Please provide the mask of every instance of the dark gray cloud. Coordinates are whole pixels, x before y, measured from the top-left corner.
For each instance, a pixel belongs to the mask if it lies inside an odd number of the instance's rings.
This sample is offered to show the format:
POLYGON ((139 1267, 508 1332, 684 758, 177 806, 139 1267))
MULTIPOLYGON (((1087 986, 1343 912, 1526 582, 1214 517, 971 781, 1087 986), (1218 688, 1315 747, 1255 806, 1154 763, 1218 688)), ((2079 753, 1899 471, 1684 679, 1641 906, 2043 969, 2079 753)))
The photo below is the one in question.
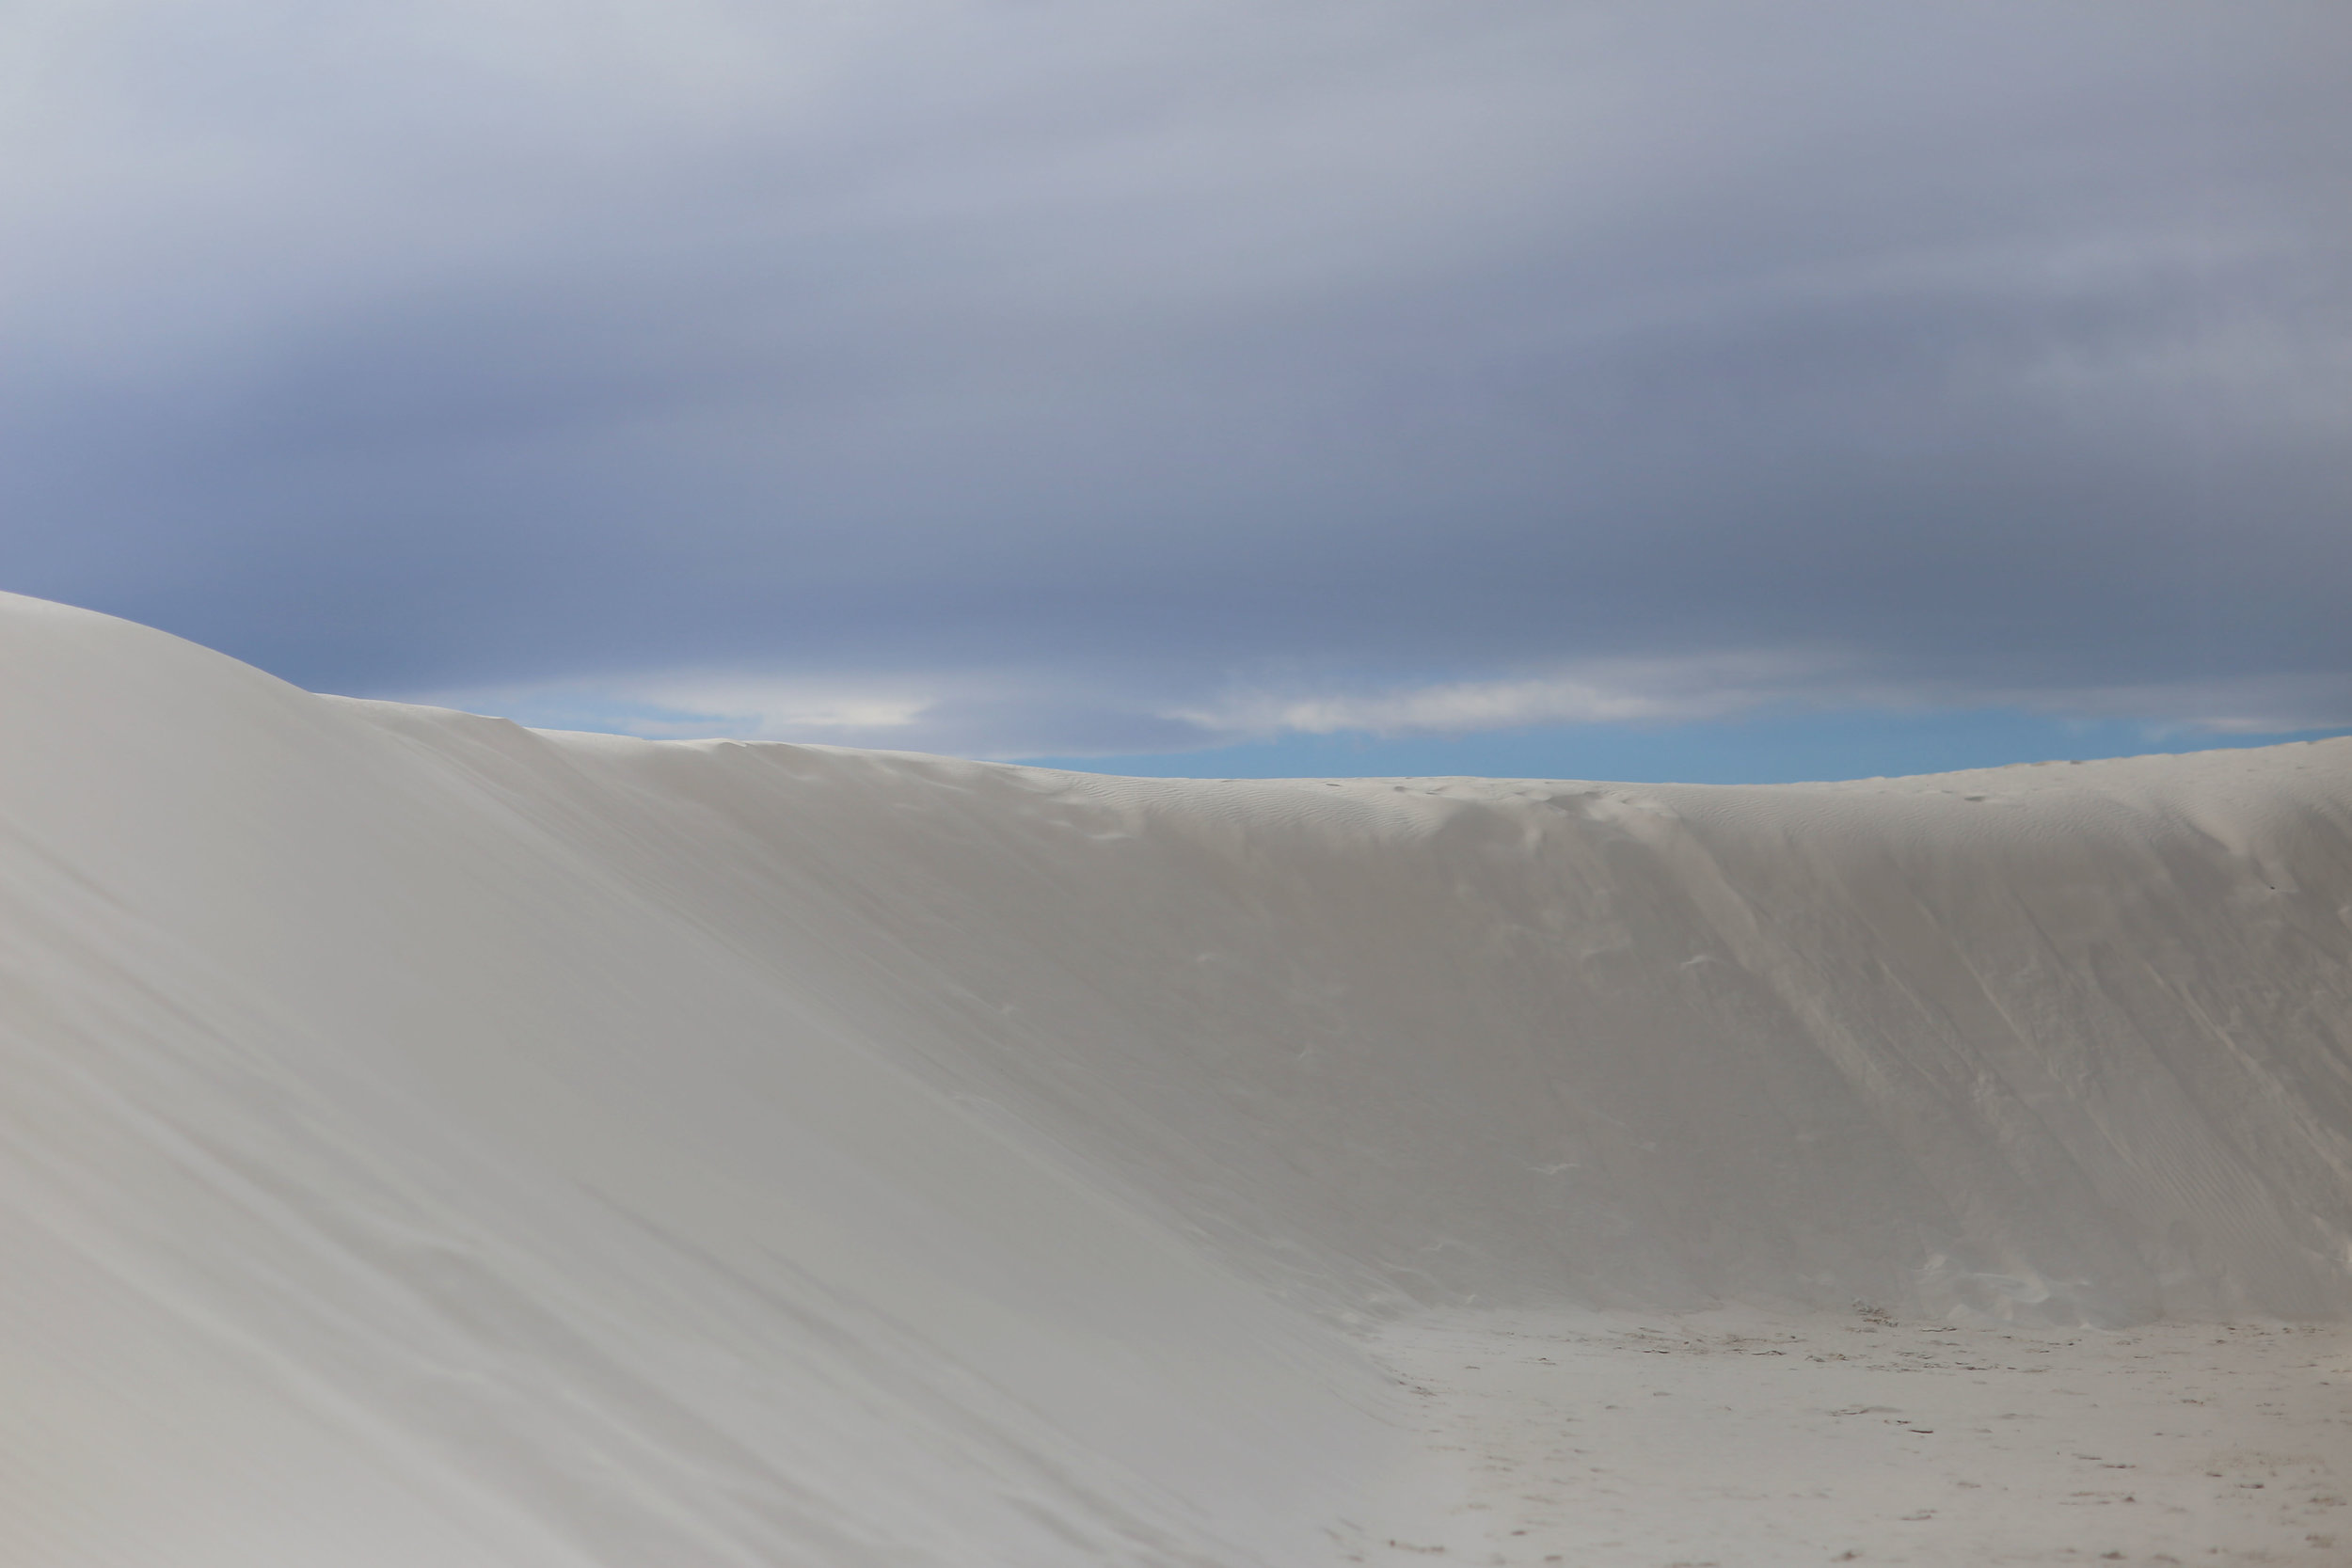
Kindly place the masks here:
POLYGON ((17 63, 0 217, 9 241, 0 583, 164 625, 317 688, 465 700, 537 718, 707 726, 989 752, 1130 752, 1274 727, 1438 727, 1860 703, 1986 704, 2227 728, 2352 721, 2352 13, 2338 4, 644 4, 174 5, 23 8, 0 24, 0 55, 17 63))

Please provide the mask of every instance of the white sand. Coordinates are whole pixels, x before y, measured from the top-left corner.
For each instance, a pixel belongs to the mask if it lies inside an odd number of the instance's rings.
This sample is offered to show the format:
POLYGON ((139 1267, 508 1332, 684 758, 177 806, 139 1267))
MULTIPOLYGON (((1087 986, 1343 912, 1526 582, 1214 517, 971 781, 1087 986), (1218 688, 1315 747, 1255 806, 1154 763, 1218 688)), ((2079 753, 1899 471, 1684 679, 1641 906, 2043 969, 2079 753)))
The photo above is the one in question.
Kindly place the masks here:
POLYGON ((1470 1560, 1549 1540, 1570 1561, 2090 1559, 2312 1561, 2346 1456, 2342 1338, 2185 1327, 2352 1317, 2352 742, 1832 785, 1732 789, 1459 781, 1147 783, 864 752, 535 735, 497 720, 315 697, 159 633, 33 600, 0 600, 0 1562, 25 1565, 1311 1563, 1391 1537, 1470 1560), (1490 1464, 1551 1466, 1562 1413, 1605 1433, 1617 1492, 1565 1490, 1488 1541, 1490 1464), (1874 1359, 1626 1354, 1610 1311, 1708 1345, 1767 1323, 1809 1354, 1868 1340, 1874 1359), (2129 1367, 2135 1333, 2220 1399, 2177 1449, 2129 1367), (2131 1522, 2090 1529, 2059 1470, 2115 1460, 2149 1472, 2131 1522), (1725 1422, 1601 1409, 1673 1361, 1668 1399, 1731 1407, 1725 1422), (1930 1321, 1955 1327, 1949 1367, 1879 1353, 1930 1321), (2289 1519, 2212 1489, 2242 1471, 2297 1498, 2289 1519), (1903 1326, 1848 1337, 1854 1297, 1883 1303, 1903 1326), (1559 1351, 1507 1374, 1465 1341, 1559 1351), (2003 1370, 2051 1333, 2053 1374, 2003 1370))
POLYGON ((1595 1568, 1851 1562, 1935 1564, 2267 1562, 2337 1568, 2352 1557, 2352 1333, 2342 1324, 2144 1325, 2128 1331, 2054 1333, 1730 1310, 1700 1314, 1455 1314, 1391 1328, 1377 1347, 1421 1404, 1425 1442, 1444 1480, 1385 1508, 1375 1503, 1342 1532, 1349 1561, 1404 1563, 1433 1556, 1470 1564, 1574 1563, 1595 1568))

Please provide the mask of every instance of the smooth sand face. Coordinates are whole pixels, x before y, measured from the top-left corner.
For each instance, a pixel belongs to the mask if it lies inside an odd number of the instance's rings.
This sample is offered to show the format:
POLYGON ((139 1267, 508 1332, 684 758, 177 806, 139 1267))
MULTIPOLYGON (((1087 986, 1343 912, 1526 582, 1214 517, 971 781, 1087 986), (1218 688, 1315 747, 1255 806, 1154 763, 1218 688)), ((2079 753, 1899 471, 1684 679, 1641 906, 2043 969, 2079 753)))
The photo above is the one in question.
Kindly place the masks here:
MULTIPOLYGON (((2352 743, 1756 790, 1488 781, 1136 782, 884 753, 541 735, 471 716, 315 697, 159 633, 31 600, 0 599, 0 1561, 67 1564, 1307 1563, 1329 1560, 1339 1522, 1406 1498, 1442 1545, 1467 1505, 1400 1367, 1477 1313, 1834 1312, 1805 1341, 1840 1343, 1857 1296, 1913 1323, 2026 1336, 2217 1319, 2341 1321, 2352 1313, 2352 743)), ((1849 1482, 1788 1517, 1658 1458, 1651 1513, 1564 1502, 1558 1540, 1640 1554, 1678 1529, 1814 1544, 1883 1523, 1849 1482)), ((1718 1401, 1758 1420, 1642 1438, 1657 1455, 1750 1430, 1742 1453, 1810 1452, 1869 1471, 1888 1452, 1770 1413, 1904 1403, 1826 1358, 1790 1393, 1742 1369, 1718 1401)), ((1531 1420, 1466 1386, 1443 1395, 1515 1432, 1531 1420)), ((1510 1398, 1591 1402, 1531 1370, 1510 1398)), ((2268 1519, 2218 1545, 2280 1550, 2268 1519)), ((1963 1503, 1943 1501, 1927 1525, 1959 1542, 1963 1503)))

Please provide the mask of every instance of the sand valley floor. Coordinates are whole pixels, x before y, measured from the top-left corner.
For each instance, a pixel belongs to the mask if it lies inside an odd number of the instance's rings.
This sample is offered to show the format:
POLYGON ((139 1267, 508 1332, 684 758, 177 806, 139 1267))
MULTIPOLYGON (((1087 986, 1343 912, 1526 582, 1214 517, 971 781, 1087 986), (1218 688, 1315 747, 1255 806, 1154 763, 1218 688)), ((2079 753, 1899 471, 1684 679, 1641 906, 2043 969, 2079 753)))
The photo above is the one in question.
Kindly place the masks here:
POLYGON ((1341 1530, 1344 1561, 1581 1565, 1596 1568, 1778 1568, 1833 1562, 1928 1565, 2271 1563, 2329 1568, 2352 1560, 2352 1332, 2334 1324, 2145 1325, 2125 1331, 2033 1332, 1722 1310, 1697 1314, 1451 1314, 1391 1326, 1377 1353, 1419 1401, 1431 1465, 1448 1472, 1452 1497, 1417 1493, 1407 1507, 1341 1530))

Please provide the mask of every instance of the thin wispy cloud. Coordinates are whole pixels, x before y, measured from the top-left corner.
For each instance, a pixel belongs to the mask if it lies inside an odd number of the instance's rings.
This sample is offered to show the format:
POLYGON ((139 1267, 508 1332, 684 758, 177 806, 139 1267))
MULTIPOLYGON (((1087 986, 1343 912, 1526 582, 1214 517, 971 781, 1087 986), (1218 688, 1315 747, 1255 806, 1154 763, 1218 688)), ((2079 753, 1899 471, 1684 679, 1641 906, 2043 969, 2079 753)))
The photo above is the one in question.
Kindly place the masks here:
POLYGON ((1819 693, 1840 661, 1788 653, 1678 659, 1598 661, 1546 674, 1508 679, 1426 684, 1358 694, 1310 694, 1260 689, 1232 692, 1220 704, 1173 714, 1218 738, 1288 734, 1326 735, 1353 731, 1382 736, 1456 734, 1551 724, 1688 722, 1736 716, 1819 693))

